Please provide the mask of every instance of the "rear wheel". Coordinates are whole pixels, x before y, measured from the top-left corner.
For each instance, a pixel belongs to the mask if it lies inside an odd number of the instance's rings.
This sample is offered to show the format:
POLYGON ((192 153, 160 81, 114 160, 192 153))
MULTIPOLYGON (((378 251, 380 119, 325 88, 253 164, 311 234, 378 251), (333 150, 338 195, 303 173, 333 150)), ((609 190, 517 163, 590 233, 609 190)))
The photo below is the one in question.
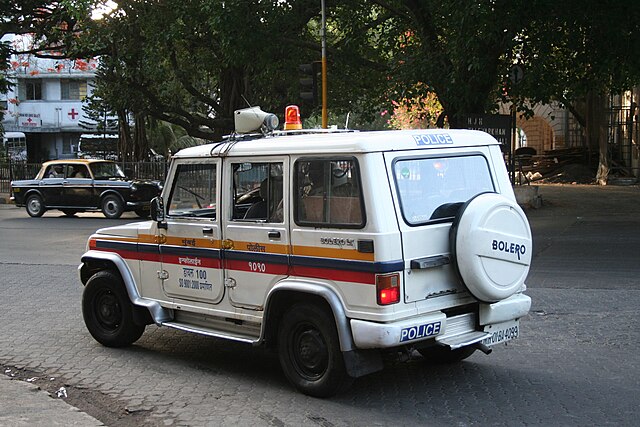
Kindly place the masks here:
POLYGON ((137 216, 141 218, 148 218, 150 215, 150 209, 148 208, 137 208, 139 209, 135 209, 134 211, 137 216))
POLYGON ((340 348, 339 340, 332 315, 329 311, 312 304, 297 304, 285 313, 281 321, 278 336, 279 357, 282 368, 289 381, 300 391, 308 395, 318 397, 328 397, 351 385, 352 380, 346 372, 344 361, 340 348))
POLYGON ((102 211, 105 216, 110 219, 118 219, 122 214, 124 210, 123 202, 118 196, 114 195, 106 195, 102 200, 102 206, 101 204, 102 211))
POLYGON ((41 217, 44 213, 46 209, 45 208, 42 199, 39 195, 33 194, 28 196, 26 200, 26 209, 28 214, 32 217, 41 217))
POLYGON ((144 331, 145 326, 134 323, 134 307, 129 298, 121 279, 116 275, 108 271, 101 271, 91 276, 84 289, 82 299, 82 307, 83 317, 87 328, 96 341, 108 347, 120 347, 127 346, 138 340, 144 331))
POLYGON ((448 347, 442 346, 433 346, 435 347, 421 348, 417 349, 419 353, 423 356, 426 362, 436 364, 450 364, 457 363, 469 357, 474 353, 476 349, 470 346, 460 348, 453 350, 448 347))

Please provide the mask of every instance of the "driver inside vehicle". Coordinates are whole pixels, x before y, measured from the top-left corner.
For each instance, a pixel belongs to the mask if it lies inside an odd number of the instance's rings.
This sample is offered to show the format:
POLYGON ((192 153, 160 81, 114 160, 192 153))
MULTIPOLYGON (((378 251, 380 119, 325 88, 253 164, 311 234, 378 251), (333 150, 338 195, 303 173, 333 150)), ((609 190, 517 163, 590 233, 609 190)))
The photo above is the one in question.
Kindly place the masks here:
POLYGON ((82 166, 73 166, 73 170, 71 174, 70 175, 71 178, 86 178, 87 176, 86 172, 86 168, 82 166))
POLYGON ((47 177, 50 178, 61 178, 64 176, 63 171, 62 165, 54 165, 50 167, 47 177))

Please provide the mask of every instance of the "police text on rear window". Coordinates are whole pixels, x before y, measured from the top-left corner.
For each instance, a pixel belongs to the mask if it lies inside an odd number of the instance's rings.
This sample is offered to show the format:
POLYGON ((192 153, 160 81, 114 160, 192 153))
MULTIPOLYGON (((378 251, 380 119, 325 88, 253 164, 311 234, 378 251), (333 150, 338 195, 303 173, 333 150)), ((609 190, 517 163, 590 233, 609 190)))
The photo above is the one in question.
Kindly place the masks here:
POLYGON ((393 166, 394 175, 398 191, 402 213, 406 222, 411 225, 416 225, 434 221, 441 221, 450 220, 455 216, 462 204, 480 193, 495 191, 486 159, 479 155, 468 155, 470 156, 411 159, 401 159, 396 161, 393 166))

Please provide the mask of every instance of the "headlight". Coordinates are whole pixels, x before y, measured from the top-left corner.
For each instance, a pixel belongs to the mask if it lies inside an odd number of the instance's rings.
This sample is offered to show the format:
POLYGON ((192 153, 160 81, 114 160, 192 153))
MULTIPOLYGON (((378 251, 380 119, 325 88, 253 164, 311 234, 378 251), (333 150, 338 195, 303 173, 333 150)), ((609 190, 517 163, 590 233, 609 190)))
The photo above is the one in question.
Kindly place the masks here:
POLYGON ((131 184, 130 189, 133 192, 137 191, 138 188, 136 184, 131 184))

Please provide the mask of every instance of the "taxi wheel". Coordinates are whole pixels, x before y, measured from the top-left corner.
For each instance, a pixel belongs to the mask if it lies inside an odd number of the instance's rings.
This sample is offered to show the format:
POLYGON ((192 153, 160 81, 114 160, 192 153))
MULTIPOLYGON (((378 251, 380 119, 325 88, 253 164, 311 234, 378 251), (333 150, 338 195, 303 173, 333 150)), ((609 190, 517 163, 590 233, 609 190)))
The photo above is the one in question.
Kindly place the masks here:
POLYGON ((148 209, 140 208, 133 211, 135 212, 135 213, 138 217, 143 218, 148 218, 150 215, 150 210, 148 209))
POLYGON ((26 209, 28 214, 32 217, 40 217, 44 214, 45 210, 42 199, 40 196, 34 194, 27 197, 26 204, 26 209))
POLYGON ((433 346, 435 347, 421 348, 417 348, 418 352, 422 355, 426 362, 434 364, 450 364, 457 363, 469 357, 474 353, 476 349, 470 346, 468 346, 452 350, 448 347, 442 346, 433 346))
POLYGON ((106 195, 102 200, 102 211, 105 217, 112 219, 118 219, 122 214, 124 210, 123 203, 120 198, 114 195, 106 195))
POLYGON ((308 395, 318 397, 328 397, 337 393, 351 384, 352 378, 347 375, 337 333, 331 313, 315 305, 307 304, 297 304, 284 314, 279 327, 278 338, 279 359, 283 370, 289 381, 300 391, 308 395))
POLYGON ((96 341, 108 347, 123 347, 131 344, 138 340, 146 327, 135 323, 133 313, 134 307, 130 301, 128 295, 120 278, 109 271, 101 271, 91 276, 84 289, 82 299, 82 305, 83 317, 87 328, 96 341))

